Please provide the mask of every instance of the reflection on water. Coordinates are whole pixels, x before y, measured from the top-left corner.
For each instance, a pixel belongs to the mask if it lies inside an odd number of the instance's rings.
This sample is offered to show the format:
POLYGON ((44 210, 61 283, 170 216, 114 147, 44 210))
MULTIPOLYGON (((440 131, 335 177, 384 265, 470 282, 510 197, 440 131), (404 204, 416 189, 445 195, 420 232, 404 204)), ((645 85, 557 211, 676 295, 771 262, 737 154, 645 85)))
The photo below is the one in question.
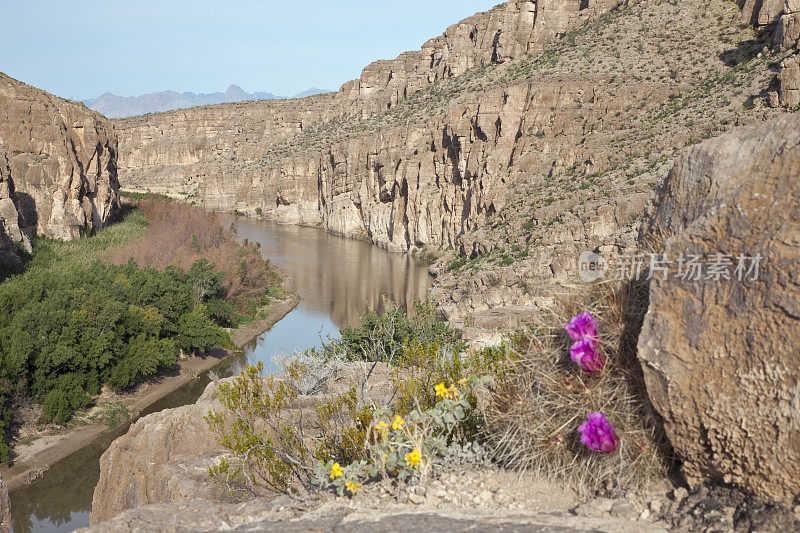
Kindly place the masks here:
MULTIPOLYGON (((431 281, 426 268, 406 255, 390 253, 369 244, 331 235, 319 229, 277 225, 239 217, 229 217, 228 221, 236 224, 240 238, 260 243, 264 255, 287 270, 302 298, 298 307, 269 331, 245 347, 245 354, 218 370, 221 376, 234 375, 245 362, 263 361, 267 372, 274 371, 273 355, 281 353, 291 353, 320 345, 322 339, 336 334, 340 328, 357 323, 359 316, 371 308, 380 310, 383 296, 407 308, 416 298, 424 298, 431 281)), ((60 532, 88 526, 93 490, 99 478, 99 458, 114 439, 126 431, 124 427, 51 467, 39 481, 11 494, 12 531, 60 532)), ((153 405, 142 415, 195 402, 208 383, 208 378, 204 375, 153 405)))
POLYGON ((368 308, 380 308, 382 296, 387 296, 403 307, 425 296, 431 280, 426 267, 406 254, 391 253, 370 244, 333 235, 320 229, 295 226, 282 226, 238 216, 235 221, 240 238, 261 244, 263 255, 287 269, 303 299, 301 308, 308 313, 329 318, 337 329, 357 323, 358 317, 368 308))
POLYGON ((335 236, 320 229, 294 226, 283 226, 241 217, 232 217, 227 221, 235 223, 240 238, 260 243, 263 255, 289 271, 294 285, 302 298, 298 308, 281 321, 271 330, 246 347, 245 354, 248 363, 263 362, 266 371, 274 372, 276 368, 273 359, 274 354, 291 353, 318 346, 329 336, 335 336, 340 328, 357 324, 359 317, 369 309, 381 310, 384 297, 406 308, 413 307, 414 300, 425 298, 431 279, 425 266, 407 255, 388 252, 368 243, 335 236))

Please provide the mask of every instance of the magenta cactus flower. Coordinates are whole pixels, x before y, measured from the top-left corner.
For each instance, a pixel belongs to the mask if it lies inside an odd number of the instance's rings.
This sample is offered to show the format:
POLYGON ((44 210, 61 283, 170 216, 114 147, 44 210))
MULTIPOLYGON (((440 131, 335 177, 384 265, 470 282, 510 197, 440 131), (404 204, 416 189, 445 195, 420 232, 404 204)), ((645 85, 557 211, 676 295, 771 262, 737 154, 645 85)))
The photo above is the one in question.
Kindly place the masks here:
POLYGON ((613 426, 602 413, 592 413, 587 416, 587 421, 579 426, 577 431, 581 433, 581 442, 594 452, 602 454, 610 454, 617 450, 619 444, 619 440, 616 434, 613 426))
POLYGON ((598 338, 598 329, 596 319, 588 312, 584 312, 572 318, 565 328, 567 332, 574 341, 578 341, 586 339, 590 339, 596 342, 598 338))
POLYGON ((605 357, 598 349, 595 341, 587 338, 574 343, 570 350, 570 354, 573 361, 582 369, 590 375, 598 375, 604 370, 606 362, 605 357))

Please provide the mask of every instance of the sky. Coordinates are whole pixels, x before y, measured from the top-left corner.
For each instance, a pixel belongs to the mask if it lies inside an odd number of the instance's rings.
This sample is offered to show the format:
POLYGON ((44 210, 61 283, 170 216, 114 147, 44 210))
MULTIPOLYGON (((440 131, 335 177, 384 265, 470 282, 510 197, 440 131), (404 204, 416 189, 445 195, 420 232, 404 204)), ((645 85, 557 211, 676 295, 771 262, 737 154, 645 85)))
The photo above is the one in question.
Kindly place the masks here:
POLYGON ((126 97, 164 90, 203 92, 224 91, 230 83, 239 84, 246 92, 267 91, 286 97, 312 87, 337 90, 342 83, 358 77, 362 69, 373 60, 394 58, 403 51, 419 49, 426 40, 439 35, 450 25, 477 12, 490 9, 502 0, 403 0, 392 2, 381 0, 232 0, 220 1, 196 0, 0 0, 3 21, 0 33, 0 72, 65 98, 78 99, 95 97, 108 91, 126 97))

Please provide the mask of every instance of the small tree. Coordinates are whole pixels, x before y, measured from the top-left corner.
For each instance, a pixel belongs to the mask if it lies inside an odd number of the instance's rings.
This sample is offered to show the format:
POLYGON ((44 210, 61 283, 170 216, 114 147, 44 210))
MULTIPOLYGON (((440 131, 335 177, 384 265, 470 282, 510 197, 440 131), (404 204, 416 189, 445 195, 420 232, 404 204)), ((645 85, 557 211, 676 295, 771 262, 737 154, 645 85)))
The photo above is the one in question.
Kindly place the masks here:
POLYGON ((231 342, 227 332, 212 321, 208 315, 208 311, 204 305, 198 305, 191 311, 184 314, 179 318, 178 325, 178 341, 184 352, 191 353, 195 353, 205 351, 211 347, 220 346, 229 346, 231 342))

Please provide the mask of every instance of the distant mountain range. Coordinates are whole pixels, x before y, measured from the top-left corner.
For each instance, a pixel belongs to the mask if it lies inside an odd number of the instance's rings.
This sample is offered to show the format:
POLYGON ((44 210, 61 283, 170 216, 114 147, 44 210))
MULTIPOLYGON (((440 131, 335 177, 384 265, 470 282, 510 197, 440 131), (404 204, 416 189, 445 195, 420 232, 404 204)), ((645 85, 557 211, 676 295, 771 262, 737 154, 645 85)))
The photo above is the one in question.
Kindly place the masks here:
MULTIPOLYGON (((120 118, 205 105, 258 100, 269 100, 283 98, 268 92, 247 93, 240 87, 236 85, 230 85, 226 92, 202 93, 167 91, 146 94, 139 96, 124 97, 110 93, 106 93, 96 98, 81 100, 86 106, 101 113, 109 118, 120 118)), ((314 87, 289 98, 301 98, 333 91, 319 89, 314 87)))

